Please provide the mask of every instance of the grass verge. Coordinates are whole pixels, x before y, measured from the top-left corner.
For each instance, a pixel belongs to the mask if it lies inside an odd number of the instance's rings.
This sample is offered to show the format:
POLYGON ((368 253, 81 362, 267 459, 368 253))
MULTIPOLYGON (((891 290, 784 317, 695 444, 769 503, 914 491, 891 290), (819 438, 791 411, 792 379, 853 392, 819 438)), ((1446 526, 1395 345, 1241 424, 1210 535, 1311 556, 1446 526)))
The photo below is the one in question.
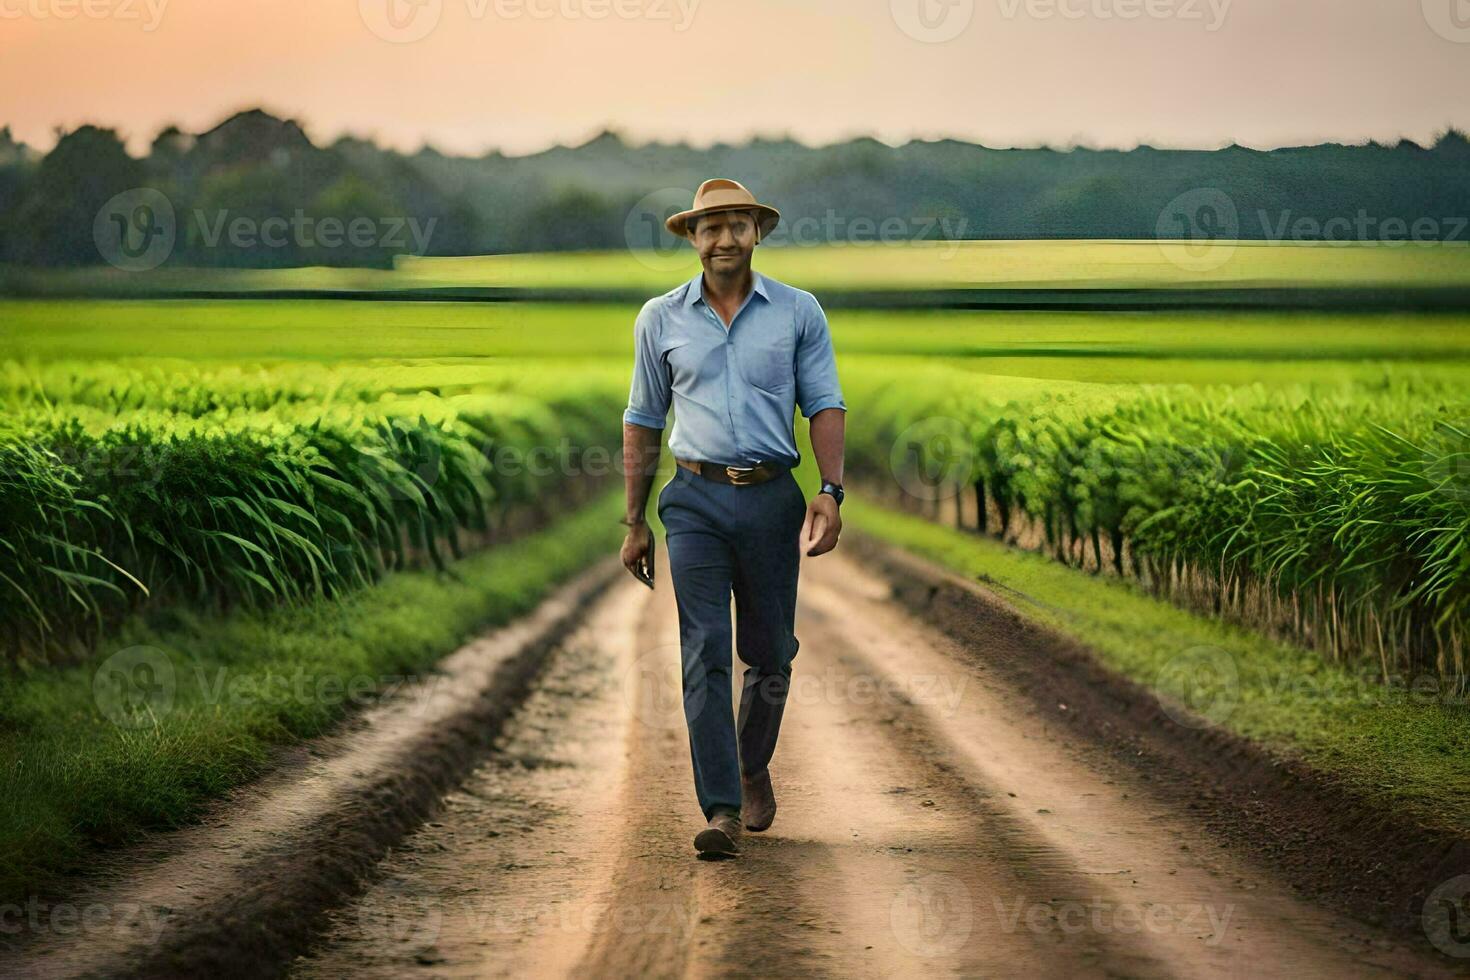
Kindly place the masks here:
POLYGON ((322 733, 350 712, 423 672, 475 634, 528 611, 557 583, 613 551, 621 539, 620 490, 535 534, 455 563, 445 575, 427 571, 396 574, 344 598, 216 617, 173 611, 131 621, 100 646, 93 660, 71 668, 6 674, 0 685, 0 902, 53 888, 59 875, 79 867, 97 847, 125 843, 147 831, 177 826, 197 816, 204 803, 266 770, 274 748, 322 733))
POLYGON ((1397 679, 1390 686, 1324 661, 1321 656, 1180 609, 1149 596, 1130 583, 1070 569, 1044 557, 853 498, 843 509, 846 526, 923 556, 963 576, 982 581, 1013 603, 1019 611, 1088 645, 1108 667, 1222 727, 1301 760, 1375 804, 1400 810, 1423 824, 1463 835, 1470 833, 1470 710, 1430 676, 1397 679))

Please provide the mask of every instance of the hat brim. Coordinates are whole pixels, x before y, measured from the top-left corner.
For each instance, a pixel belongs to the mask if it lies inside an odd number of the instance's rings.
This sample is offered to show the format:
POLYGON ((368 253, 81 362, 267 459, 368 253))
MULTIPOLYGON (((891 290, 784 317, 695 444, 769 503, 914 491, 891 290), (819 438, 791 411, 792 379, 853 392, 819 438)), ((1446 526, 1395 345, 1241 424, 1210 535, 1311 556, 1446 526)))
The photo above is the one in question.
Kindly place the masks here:
POLYGON ((758 223, 762 239, 767 238, 780 221, 780 212, 766 204, 746 204, 726 204, 681 212, 670 217, 666 222, 666 230, 678 237, 687 237, 688 222, 696 218, 715 213, 734 211, 753 211, 758 213, 758 223))

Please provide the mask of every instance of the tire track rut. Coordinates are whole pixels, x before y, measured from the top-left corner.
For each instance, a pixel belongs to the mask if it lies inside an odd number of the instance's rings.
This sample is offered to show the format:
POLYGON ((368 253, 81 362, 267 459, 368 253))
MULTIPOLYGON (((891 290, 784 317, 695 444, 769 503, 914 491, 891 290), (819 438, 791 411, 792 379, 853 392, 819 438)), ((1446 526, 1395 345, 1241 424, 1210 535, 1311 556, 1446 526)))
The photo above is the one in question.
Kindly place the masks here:
POLYGON ((651 594, 631 581, 609 591, 560 649, 489 760, 445 802, 443 813, 381 864, 376 881, 293 970, 300 977, 583 975, 644 977, 725 975, 876 976, 918 971, 964 976, 1307 977, 1450 976, 1447 966, 1294 898, 1264 870, 1221 848, 1192 816, 1150 794, 1147 777, 1072 739, 930 628, 890 602, 885 585, 840 554, 805 565, 792 695, 772 770, 780 810, 771 831, 745 835, 736 862, 698 863, 690 842, 699 825, 680 699, 676 615, 670 588, 651 594))

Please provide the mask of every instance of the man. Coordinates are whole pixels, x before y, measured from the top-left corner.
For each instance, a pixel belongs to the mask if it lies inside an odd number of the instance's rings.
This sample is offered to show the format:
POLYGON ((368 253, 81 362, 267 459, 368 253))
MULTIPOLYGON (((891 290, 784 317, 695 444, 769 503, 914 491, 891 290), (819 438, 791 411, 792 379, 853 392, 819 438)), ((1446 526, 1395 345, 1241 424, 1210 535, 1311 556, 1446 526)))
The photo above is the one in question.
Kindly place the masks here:
POLYGON ((840 534, 845 411, 826 318, 815 297, 752 271, 752 253, 781 217, 734 180, 712 179, 701 184, 691 209, 668 218, 668 230, 691 241, 704 267, 701 275, 646 304, 636 319, 634 372, 624 429, 628 532, 620 557, 637 576, 653 542, 644 517, 669 404, 676 414, 669 444, 678 466, 658 497, 679 613, 684 702, 697 794, 707 825, 694 839, 700 858, 735 857, 740 826, 758 832, 771 826, 776 806, 769 772, 798 645, 794 631, 799 555, 818 556, 834 549, 840 534), (823 483, 808 505, 791 471, 799 461, 792 425, 797 407, 810 419, 810 438, 823 483), (737 727, 730 705, 732 636, 729 601, 733 592, 736 609, 734 640, 745 670, 737 727))

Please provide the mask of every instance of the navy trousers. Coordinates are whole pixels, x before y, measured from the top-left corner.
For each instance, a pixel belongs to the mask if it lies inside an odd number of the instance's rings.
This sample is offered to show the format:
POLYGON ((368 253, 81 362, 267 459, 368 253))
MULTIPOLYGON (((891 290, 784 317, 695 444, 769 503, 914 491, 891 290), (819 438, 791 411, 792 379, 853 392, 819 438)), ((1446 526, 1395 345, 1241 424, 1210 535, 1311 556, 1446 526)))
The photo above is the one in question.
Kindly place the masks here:
POLYGON ((698 803, 708 820, 714 807, 741 808, 741 769, 749 776, 764 772, 774 752, 790 682, 791 665, 799 645, 794 633, 799 562, 799 537, 806 510, 805 497, 791 472, 756 486, 738 486, 715 483, 680 467, 660 492, 656 508, 666 531, 667 549, 679 614, 684 708, 689 735, 698 803), (746 668, 737 720, 731 713, 732 640, 746 668), (732 593, 735 605, 735 627, 732 634, 730 608, 732 593))

